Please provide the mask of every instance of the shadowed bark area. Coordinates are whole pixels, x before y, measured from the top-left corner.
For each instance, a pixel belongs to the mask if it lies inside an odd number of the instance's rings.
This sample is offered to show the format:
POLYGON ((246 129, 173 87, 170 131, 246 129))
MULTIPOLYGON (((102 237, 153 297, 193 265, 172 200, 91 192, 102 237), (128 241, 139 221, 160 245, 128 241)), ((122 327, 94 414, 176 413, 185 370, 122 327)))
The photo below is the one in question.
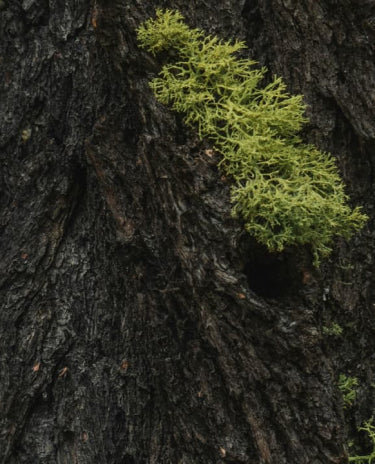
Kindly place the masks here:
POLYGON ((363 205, 370 217, 373 212, 373 172, 375 137, 375 62, 374 58, 375 12, 371 1, 209 0, 204 2, 162 1, 156 2, 117 0, 4 0, 0 4, 1 100, 0 123, 0 280, 0 458, 2 463, 215 464, 346 464, 348 423, 352 430, 371 416, 374 403, 374 332, 373 219, 351 243, 338 242, 333 257, 325 262, 319 272, 311 268, 309 251, 291 249, 280 255, 271 255, 256 244, 230 215, 229 182, 216 167, 218 158, 176 115, 155 101, 147 82, 160 70, 160 62, 137 48, 135 28, 152 14, 155 7, 179 8, 191 25, 225 38, 236 37, 246 41, 252 57, 286 80, 291 91, 305 94, 311 121, 303 138, 335 154, 354 203, 363 205), (361 382, 355 407, 345 412, 337 384, 338 372, 358 376, 361 382), (344 326, 344 335, 335 339, 323 335, 322 327, 335 321, 344 326))

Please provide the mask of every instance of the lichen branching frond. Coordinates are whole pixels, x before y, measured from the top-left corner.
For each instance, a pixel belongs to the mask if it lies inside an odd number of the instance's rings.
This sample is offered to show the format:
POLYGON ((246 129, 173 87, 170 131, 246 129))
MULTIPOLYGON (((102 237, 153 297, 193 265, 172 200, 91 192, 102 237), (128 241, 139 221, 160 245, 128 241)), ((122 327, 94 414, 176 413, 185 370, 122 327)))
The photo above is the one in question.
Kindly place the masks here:
POLYGON ((206 36, 199 29, 189 29, 179 11, 157 10, 156 17, 145 22, 138 28, 138 39, 141 46, 154 54, 163 51, 172 50, 169 64, 164 65, 159 75, 150 84, 158 100, 184 115, 185 123, 197 130, 200 137, 210 140, 222 157, 220 166, 234 181, 232 192, 233 214, 243 219, 246 230, 271 251, 282 251, 287 245, 311 245, 314 256, 314 264, 318 266, 320 257, 329 255, 336 235, 348 238, 363 225, 367 218, 358 207, 352 210, 348 204, 348 198, 333 158, 315 147, 303 143, 298 134, 307 120, 302 95, 289 95, 282 79, 275 76, 268 85, 261 86, 267 69, 257 67, 255 61, 238 57, 238 52, 245 48, 244 43, 223 41, 216 37, 206 36))
POLYGON ((195 42, 203 36, 203 33, 197 29, 190 29, 183 21, 183 16, 177 11, 156 9, 156 18, 145 21, 138 29, 138 39, 142 47, 154 55, 162 51, 174 49, 180 50, 184 47, 186 47, 186 43, 192 40, 195 42))
POLYGON ((373 417, 365 422, 363 426, 357 429, 366 433, 370 441, 371 441, 372 449, 371 453, 366 455, 357 455, 349 456, 349 461, 358 464, 375 464, 375 427, 373 424, 373 417))

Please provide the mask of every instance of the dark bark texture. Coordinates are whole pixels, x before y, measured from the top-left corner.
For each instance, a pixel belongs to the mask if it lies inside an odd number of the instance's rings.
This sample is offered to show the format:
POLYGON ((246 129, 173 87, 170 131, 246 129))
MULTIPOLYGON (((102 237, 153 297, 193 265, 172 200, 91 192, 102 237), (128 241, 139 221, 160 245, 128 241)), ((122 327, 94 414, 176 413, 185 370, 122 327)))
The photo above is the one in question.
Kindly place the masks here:
POLYGON ((0 0, 0 192, 0 280, 0 462, 4 464, 225 464, 346 464, 348 434, 369 444, 354 431, 374 410, 375 354, 374 204, 375 90, 375 8, 373 0, 207 0, 203 1, 89 0, 0 0), (183 125, 181 118, 156 102, 147 84, 160 68, 160 62, 137 48, 135 28, 154 13, 155 6, 181 9, 189 24, 221 37, 246 40, 250 56, 285 78, 291 92, 305 94, 310 122, 303 135, 305 140, 334 153, 354 204, 362 204, 371 220, 349 244, 338 239, 333 256, 317 271, 312 269, 310 251, 291 249, 280 255, 271 255, 254 243, 230 213, 229 182, 216 167, 218 159, 207 155, 209 146, 183 125), (345 410, 336 382, 340 373, 359 377, 358 396, 352 407, 345 410), (322 329, 335 321, 345 329, 340 337, 324 335, 322 329))

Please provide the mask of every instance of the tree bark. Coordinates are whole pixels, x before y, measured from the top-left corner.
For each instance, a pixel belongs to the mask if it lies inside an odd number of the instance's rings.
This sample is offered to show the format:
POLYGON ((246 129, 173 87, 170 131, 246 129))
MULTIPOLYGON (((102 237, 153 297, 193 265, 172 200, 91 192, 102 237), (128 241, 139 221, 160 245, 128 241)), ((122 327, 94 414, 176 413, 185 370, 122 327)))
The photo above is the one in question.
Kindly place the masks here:
POLYGON ((0 242, 0 458, 2 463, 210 464, 227 463, 266 464, 346 464, 348 434, 372 415, 374 404, 374 309, 373 242, 375 115, 375 7, 370 0, 207 0, 203 2, 124 0, 0 0, 1 83, 0 140, 1 151, 0 242), (290 249, 279 255, 269 254, 252 240, 230 215, 230 182, 217 167, 218 155, 210 156, 210 145, 184 126, 180 117, 156 102, 147 82, 160 70, 160 62, 137 47, 135 27, 154 13, 155 6, 181 10, 189 24, 224 38, 245 39, 251 57, 283 77, 292 93, 304 93, 310 122, 303 135, 305 140, 334 153, 354 204, 362 204, 370 219, 364 230, 348 243, 338 240, 333 256, 317 271, 312 268, 309 250, 290 249), (359 377, 360 385, 354 406, 346 411, 336 384, 339 372, 359 377), (334 321, 345 329, 341 337, 324 336, 322 329, 334 321))

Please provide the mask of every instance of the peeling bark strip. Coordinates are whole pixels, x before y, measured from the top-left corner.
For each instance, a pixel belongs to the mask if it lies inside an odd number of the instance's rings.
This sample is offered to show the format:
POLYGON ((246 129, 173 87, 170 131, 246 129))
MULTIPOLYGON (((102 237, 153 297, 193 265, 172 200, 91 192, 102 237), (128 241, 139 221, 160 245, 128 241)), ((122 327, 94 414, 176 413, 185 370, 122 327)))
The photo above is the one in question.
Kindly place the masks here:
MULTIPOLYGON (((347 460, 343 405, 336 384, 339 372, 358 377, 361 385, 353 412, 345 411, 349 424, 359 425, 372 415, 375 336, 372 221, 356 242, 357 247, 349 252, 343 242, 320 275, 310 269, 308 256, 287 251, 277 260, 249 240, 231 218, 227 183, 216 170, 216 154, 187 131, 179 119, 154 102, 147 83, 159 67, 136 46, 136 27, 151 15, 149 2, 68 0, 4 1, 0 5, 1 110, 0 115, 0 305, 0 462, 7 464, 36 463, 216 464, 220 463, 269 464, 344 464, 347 460), (333 339, 322 335, 322 326, 335 321, 344 328, 344 337, 333 339)), ((285 76, 291 91, 307 96, 311 122, 305 138, 339 156, 338 160, 353 199, 371 213, 374 209, 373 181, 374 139, 374 7, 370 1, 253 1, 211 0, 195 3, 159 1, 157 7, 180 9, 190 23, 211 33, 245 40, 252 54, 274 73, 285 76)))

